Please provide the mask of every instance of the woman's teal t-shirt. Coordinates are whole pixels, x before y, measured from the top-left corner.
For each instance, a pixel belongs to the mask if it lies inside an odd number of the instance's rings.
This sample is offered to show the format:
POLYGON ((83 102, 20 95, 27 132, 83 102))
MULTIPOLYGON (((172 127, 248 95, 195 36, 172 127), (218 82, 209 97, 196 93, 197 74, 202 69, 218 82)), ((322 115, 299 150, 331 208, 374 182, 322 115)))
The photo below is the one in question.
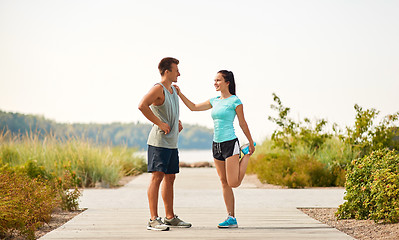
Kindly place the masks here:
POLYGON ((212 106, 212 111, 211 115, 213 119, 214 123, 214 134, 213 141, 218 143, 227 141, 232 140, 236 138, 235 132, 233 124, 236 114, 236 107, 242 103, 240 99, 235 95, 233 95, 228 98, 224 99, 220 99, 220 96, 210 99, 210 103, 212 106))

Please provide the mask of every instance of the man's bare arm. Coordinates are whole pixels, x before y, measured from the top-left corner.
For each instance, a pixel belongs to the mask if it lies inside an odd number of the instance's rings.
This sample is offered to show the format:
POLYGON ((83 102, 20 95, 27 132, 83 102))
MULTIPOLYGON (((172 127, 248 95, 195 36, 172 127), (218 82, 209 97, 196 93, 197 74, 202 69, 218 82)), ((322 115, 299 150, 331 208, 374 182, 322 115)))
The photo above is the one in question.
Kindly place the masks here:
POLYGON ((156 125, 163 131, 167 134, 170 132, 170 126, 166 123, 162 122, 151 110, 150 107, 152 104, 156 104, 163 100, 163 87, 159 85, 155 85, 143 98, 139 104, 138 108, 143 114, 147 119, 156 125))

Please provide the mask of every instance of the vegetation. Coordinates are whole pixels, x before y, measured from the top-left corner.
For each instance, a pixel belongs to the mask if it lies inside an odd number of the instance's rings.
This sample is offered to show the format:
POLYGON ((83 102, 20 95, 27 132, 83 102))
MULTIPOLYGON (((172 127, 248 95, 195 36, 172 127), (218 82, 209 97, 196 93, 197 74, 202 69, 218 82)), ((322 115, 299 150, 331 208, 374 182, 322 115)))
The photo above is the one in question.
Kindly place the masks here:
MULTIPOLYGON (((70 210, 78 209, 79 188, 96 186, 111 187, 117 186, 119 179, 124 176, 133 175, 146 171, 146 165, 145 160, 134 155, 137 150, 145 148, 151 125, 138 123, 125 124, 121 123, 103 124, 61 124, 38 116, 4 112, 0 110, 0 239, 14 233, 20 234, 27 238, 33 238, 34 230, 50 219, 51 213, 55 208, 70 210)), ((209 148, 212 138, 212 130, 196 125, 184 125, 184 130, 180 136, 179 143, 182 148, 209 148)))
POLYGON ((291 187, 324 186, 344 186, 346 171, 352 160, 370 153, 373 150, 386 148, 399 150, 398 132, 397 123, 399 113, 387 116, 375 127, 374 121, 378 114, 375 109, 365 110, 355 104, 355 109, 357 113, 354 127, 347 127, 345 132, 339 130, 337 125, 333 124, 333 129, 329 132, 325 130, 328 123, 325 119, 316 120, 313 124, 307 117, 302 121, 295 121, 289 117, 290 108, 284 106, 277 95, 273 94, 275 104, 270 107, 278 112, 277 117, 270 116, 269 120, 276 123, 277 127, 269 141, 265 141, 256 151, 249 164, 248 171, 256 173, 261 181, 291 187))
POLYGON ((352 153, 347 150, 337 138, 331 138, 315 153, 304 146, 298 146, 294 149, 290 151, 275 146, 272 140, 266 141, 257 149, 248 166, 248 171, 257 174, 260 180, 267 183, 287 186, 292 188, 303 187, 326 186, 343 186, 345 182, 345 173, 344 169, 347 159, 351 159, 352 153))
POLYGON ((340 206, 336 214, 339 218, 344 219, 352 218, 359 219, 371 219, 377 222, 380 221, 391 223, 399 222, 399 155, 393 150, 383 149, 374 151, 360 159, 356 159, 349 165, 346 184, 347 193, 345 197, 346 202, 340 206))
POLYGON ((347 127, 345 135, 340 134, 339 137, 345 142, 351 145, 355 150, 359 151, 359 156, 362 157, 369 154, 373 151, 386 148, 399 150, 399 130, 398 125, 399 112, 384 117, 376 127, 374 121, 377 117, 379 113, 376 109, 370 109, 364 110, 359 106, 355 104, 356 115, 354 127, 351 128, 347 127))
MULTIPOLYGON (((148 134, 153 125, 146 123, 133 123, 89 124, 69 124, 57 123, 54 121, 48 120, 41 116, 29 115, 0 111, 0 131, 9 131, 14 135, 32 131, 41 133, 41 137, 50 133, 57 138, 63 139, 72 137, 88 139, 99 144, 105 145, 124 146, 141 149, 146 149, 148 134)), ((213 136, 213 131, 208 128, 196 125, 183 124, 184 129, 181 133, 179 139, 179 147, 182 149, 209 149, 213 136)))
POLYGON ((59 204, 59 200, 57 197, 57 190, 52 188, 51 184, 47 184, 43 179, 33 179, 19 171, 14 170, 6 166, 2 166, 0 170, 0 237, 2 238, 14 231, 19 231, 20 234, 25 236, 30 239, 34 239, 34 230, 44 223, 49 221, 53 210, 59 204))
MULTIPOLYGON (((20 136, 14 136, 9 132, 4 132, 0 134, 0 158, 4 164, 14 167, 23 165, 30 162, 36 162, 44 171, 57 177, 63 177, 66 170, 72 176, 76 175, 78 185, 82 187, 94 187, 96 183, 100 183, 104 186, 116 186, 120 178, 125 175, 132 175, 146 171, 146 165, 145 160, 134 156, 136 149, 121 146, 115 147, 98 145, 87 139, 72 138, 64 139, 57 138, 53 135, 47 135, 43 136, 38 133, 30 133, 20 136)), ((49 178, 45 173, 45 178, 49 178)))
MULTIPOLYGON (((60 124, 37 116, 0 112, 0 238, 15 231, 31 239, 34 229, 49 220, 52 210, 56 207, 71 210, 78 208, 79 188, 100 185, 106 187, 116 186, 121 177, 140 173, 146 170, 146 164, 143 159, 135 157, 134 152, 145 147, 151 124, 124 124, 120 123, 106 124, 60 124)), ((248 165, 248 171, 257 174, 261 181, 295 188, 311 186, 345 186, 347 191, 346 202, 340 206, 337 215, 341 218, 372 219, 376 221, 399 222, 399 130, 398 126, 399 112, 385 117, 379 123, 375 122, 379 113, 376 109, 365 109, 355 104, 356 116, 354 126, 341 129, 334 123, 330 131, 326 129, 329 125, 325 119, 296 121, 289 117, 290 108, 284 106, 277 95, 273 93, 274 103, 271 108, 277 111, 277 115, 268 119, 278 125, 270 139, 257 146, 257 150, 248 165)), ((212 138, 212 130, 198 126, 186 125, 179 139, 180 148, 208 148, 212 138)))
POLYGON ((364 109, 355 104, 356 115, 354 127, 345 127, 345 131, 340 130, 336 124, 333 125, 333 131, 326 131, 327 121, 323 119, 317 120, 313 123, 307 118, 302 122, 296 122, 288 116, 290 108, 284 107, 279 97, 273 94, 275 104, 270 107, 278 112, 277 117, 269 117, 269 119, 278 125, 271 138, 258 147, 248 166, 249 171, 257 174, 259 179, 265 182, 293 187, 318 186, 346 186, 345 203, 340 206, 336 214, 341 219, 353 218, 358 219, 371 219, 377 222, 382 221, 388 223, 399 222, 399 132, 398 124, 399 112, 385 117, 377 125, 375 121, 379 113, 376 109, 364 109))
POLYGON ((78 210, 78 199, 80 195, 79 187, 92 187, 99 183, 105 187, 117 186, 119 180, 122 176, 138 174, 146 170, 146 164, 143 159, 134 156, 136 149, 122 147, 101 146, 87 139, 71 138, 65 139, 57 138, 53 135, 42 135, 38 133, 28 133, 15 136, 9 131, 0 133, 0 237, 16 232, 32 239, 36 228, 49 220, 51 212, 57 207, 67 210, 78 210))

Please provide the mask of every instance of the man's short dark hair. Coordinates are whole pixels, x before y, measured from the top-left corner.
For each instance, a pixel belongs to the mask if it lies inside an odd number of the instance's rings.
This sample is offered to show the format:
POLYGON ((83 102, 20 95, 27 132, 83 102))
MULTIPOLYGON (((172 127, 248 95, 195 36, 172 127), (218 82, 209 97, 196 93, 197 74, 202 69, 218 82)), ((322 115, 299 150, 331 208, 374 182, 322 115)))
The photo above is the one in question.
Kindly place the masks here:
POLYGON ((173 63, 177 65, 179 64, 179 60, 176 59, 171 57, 166 57, 161 60, 158 66, 159 71, 161 75, 162 77, 167 69, 168 70, 171 71, 171 66, 173 63))

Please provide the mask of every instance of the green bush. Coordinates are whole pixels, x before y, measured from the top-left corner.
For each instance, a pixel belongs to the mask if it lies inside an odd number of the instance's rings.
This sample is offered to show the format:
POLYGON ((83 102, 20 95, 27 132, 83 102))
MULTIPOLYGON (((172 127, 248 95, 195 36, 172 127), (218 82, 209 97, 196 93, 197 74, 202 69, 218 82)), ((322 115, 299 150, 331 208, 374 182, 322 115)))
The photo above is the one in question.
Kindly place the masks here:
POLYGON ((51 188, 57 195, 57 197, 61 200, 60 205, 61 209, 70 211, 74 210, 78 210, 78 199, 81 193, 78 187, 80 184, 80 180, 77 176, 75 172, 70 169, 66 167, 64 171, 62 176, 58 177, 54 174, 50 174, 44 167, 39 165, 36 161, 29 160, 22 166, 17 166, 14 168, 22 174, 27 176, 34 180, 42 182, 51 188))
POLYGON ((50 186, 47 185, 43 182, 36 179, 32 179, 21 172, 13 170, 7 166, 0 167, 0 237, 3 237, 14 232, 24 236, 29 239, 33 239, 35 229, 50 220, 53 209, 58 206, 59 202, 57 195, 50 186))
POLYGON ((353 106, 356 110, 355 125, 351 128, 347 126, 345 135, 340 135, 341 139, 352 146, 352 148, 357 150, 362 158, 375 150, 386 148, 393 149, 399 151, 399 141, 395 140, 398 136, 398 128, 399 112, 385 116, 377 125, 374 122, 380 112, 375 109, 364 109, 358 105, 353 106))
POLYGON ((306 146, 309 150, 313 151, 317 151, 324 143, 324 142, 332 137, 332 135, 325 132, 324 129, 327 125, 327 121, 323 119, 316 120, 314 124, 307 118, 304 119, 304 122, 298 121, 297 122, 290 118, 288 115, 291 109, 288 107, 283 106, 282 102, 278 96, 273 92, 273 99, 275 103, 271 105, 271 108, 278 111, 277 117, 268 116, 268 119, 273 122, 277 125, 277 129, 272 134, 271 138, 275 147, 286 149, 291 151, 300 146, 306 146))
POLYGON ((347 219, 351 218, 360 219, 371 219, 377 222, 380 221, 392 223, 399 222, 399 155, 393 150, 383 149, 385 150, 376 150, 360 159, 353 160, 347 171, 347 180, 345 185, 346 189, 346 196, 343 198, 347 201, 340 205, 336 214, 340 219, 347 219))
POLYGON ((78 209, 78 199, 80 196, 80 192, 78 188, 78 179, 75 173, 65 170, 64 176, 58 178, 52 174, 48 173, 43 166, 38 165, 37 161, 29 160, 22 166, 11 167, 3 164, 0 168, 0 237, 17 235, 21 235, 27 238, 33 239, 34 231, 44 223, 49 222, 52 210, 58 207, 69 211, 78 209))
POLYGON ((133 156, 136 150, 125 147, 118 147, 100 146, 86 140, 73 138, 69 139, 60 139, 50 135, 40 137, 36 134, 30 133, 18 136, 13 136, 8 132, 0 132, 0 238, 14 233, 25 236, 25 238, 33 238, 34 229, 50 219, 52 210, 57 207, 67 210, 78 210, 78 200, 80 193, 78 186, 93 186, 99 182, 104 186, 116 186, 121 176, 137 174, 146 171, 146 165, 143 159, 133 156))
POLYGON ((266 182, 294 187, 315 186, 343 186, 345 182, 346 169, 352 160, 365 155, 374 150, 385 148, 399 150, 399 140, 397 123, 399 119, 399 112, 385 117, 377 126, 373 122, 379 113, 376 109, 363 110, 360 106, 355 105, 356 115, 354 128, 347 127, 344 135, 335 123, 332 128, 334 135, 323 129, 327 126, 327 121, 321 118, 312 123, 307 117, 302 121, 296 121, 289 117, 290 108, 283 105, 279 97, 273 93, 274 104, 270 107, 277 112, 276 116, 269 116, 269 120, 275 123, 277 127, 267 143, 270 147, 258 149, 252 158, 255 165, 250 162, 249 170, 258 175, 259 179, 266 182))
POLYGON ((331 180, 331 173, 325 168, 323 164, 309 155, 302 155, 295 159, 291 159, 288 154, 277 155, 268 153, 258 160, 257 164, 259 164, 259 171, 258 178, 263 182, 287 186, 293 188, 301 187, 324 186, 330 186, 333 184, 331 180))
POLYGON ((282 151, 281 152, 273 151, 275 152, 264 151, 260 152, 260 149, 265 143, 261 146, 257 146, 256 155, 252 156, 249 162, 247 170, 250 173, 256 173, 260 181, 278 185, 283 183, 286 175, 290 168, 290 162, 289 155, 282 151))
POLYGON ((302 145, 297 145, 290 150, 276 147, 271 140, 265 142, 258 146, 248 165, 248 172, 257 174, 258 178, 263 182, 291 187, 294 188, 300 187, 329 186, 343 186, 345 182, 345 172, 344 168, 351 159, 351 151, 347 151, 345 146, 338 139, 331 139, 321 146, 317 152, 312 151, 311 149, 302 145))
POLYGON ((66 170, 65 169, 63 178, 58 178, 58 180, 55 185, 56 189, 57 192, 61 200, 61 208, 64 210, 70 211, 77 210, 79 209, 79 205, 78 200, 81 194, 80 190, 78 189, 79 183, 80 182, 75 172, 66 170))

